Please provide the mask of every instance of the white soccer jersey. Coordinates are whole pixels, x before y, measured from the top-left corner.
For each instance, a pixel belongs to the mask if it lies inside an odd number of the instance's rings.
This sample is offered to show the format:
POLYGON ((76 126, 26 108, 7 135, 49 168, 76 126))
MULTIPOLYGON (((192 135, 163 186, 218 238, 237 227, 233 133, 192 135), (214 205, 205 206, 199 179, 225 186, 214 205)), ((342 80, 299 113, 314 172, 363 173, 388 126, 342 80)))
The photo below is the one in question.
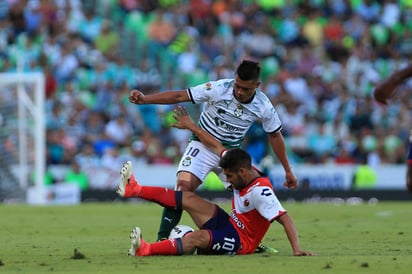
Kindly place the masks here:
POLYGON ((234 194, 232 200, 232 204, 231 221, 238 232, 242 246, 238 251, 237 254, 246 254, 253 253, 267 231, 272 221, 287 212, 283 207, 273 191, 272 185, 268 178, 264 177, 258 177, 248 186, 241 190, 234 190, 234 194))
POLYGON ((260 90, 256 88, 256 93, 253 99, 250 103, 242 104, 234 97, 234 79, 221 79, 223 80, 213 81, 193 87, 188 89, 188 94, 192 102, 196 104, 200 103, 204 103, 204 108, 199 120, 199 126, 211 134, 225 146, 229 148, 240 147, 245 135, 254 121, 261 120, 263 128, 266 133, 270 133, 279 131, 282 125, 276 110, 266 95, 260 90))

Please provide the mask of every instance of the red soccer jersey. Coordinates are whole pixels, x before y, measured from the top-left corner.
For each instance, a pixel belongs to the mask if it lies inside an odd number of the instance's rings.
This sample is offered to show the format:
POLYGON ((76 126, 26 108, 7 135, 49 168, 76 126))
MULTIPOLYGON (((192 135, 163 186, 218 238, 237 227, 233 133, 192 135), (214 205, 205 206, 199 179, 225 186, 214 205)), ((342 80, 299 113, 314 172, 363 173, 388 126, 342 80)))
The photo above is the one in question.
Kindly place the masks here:
POLYGON ((282 206, 275 194, 271 183, 267 177, 258 177, 250 184, 245 188, 241 190, 234 190, 234 194, 232 200, 231 222, 238 232, 241 242, 241 246, 237 252, 237 254, 248 254, 253 253, 267 231, 272 221, 287 212, 282 206))

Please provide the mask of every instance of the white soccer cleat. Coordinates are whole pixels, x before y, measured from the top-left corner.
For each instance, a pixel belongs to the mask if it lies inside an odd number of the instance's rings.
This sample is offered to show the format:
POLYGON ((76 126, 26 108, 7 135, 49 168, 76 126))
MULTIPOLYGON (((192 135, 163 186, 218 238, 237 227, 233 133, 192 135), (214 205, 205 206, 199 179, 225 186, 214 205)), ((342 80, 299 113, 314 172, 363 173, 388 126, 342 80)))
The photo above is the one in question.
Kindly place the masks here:
POLYGON ((126 191, 126 186, 129 182, 129 180, 132 175, 132 169, 133 171, 132 162, 130 161, 128 161, 124 163, 120 172, 120 183, 116 191, 117 194, 122 197, 125 197, 126 191))
POLYGON ((132 257, 135 257, 136 255, 136 249, 139 249, 141 245, 142 239, 142 233, 140 228, 139 227, 135 227, 132 231, 130 235, 131 242, 131 246, 128 252, 128 255, 132 257))

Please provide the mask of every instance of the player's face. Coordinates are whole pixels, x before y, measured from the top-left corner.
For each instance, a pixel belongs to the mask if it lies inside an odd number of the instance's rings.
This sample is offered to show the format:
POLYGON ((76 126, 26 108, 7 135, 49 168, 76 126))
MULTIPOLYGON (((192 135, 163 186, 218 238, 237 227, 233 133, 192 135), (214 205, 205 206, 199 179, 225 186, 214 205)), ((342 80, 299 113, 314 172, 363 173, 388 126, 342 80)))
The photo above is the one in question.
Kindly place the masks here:
POLYGON ((234 94, 237 100, 241 103, 245 103, 250 102, 255 93, 256 88, 260 85, 260 82, 251 80, 245 81, 241 79, 236 75, 235 77, 234 86, 234 94))
POLYGON ((244 180, 242 174, 242 169, 238 170, 240 171, 234 172, 230 170, 225 170, 226 180, 228 182, 232 185, 234 189, 242 189, 245 185, 244 180))

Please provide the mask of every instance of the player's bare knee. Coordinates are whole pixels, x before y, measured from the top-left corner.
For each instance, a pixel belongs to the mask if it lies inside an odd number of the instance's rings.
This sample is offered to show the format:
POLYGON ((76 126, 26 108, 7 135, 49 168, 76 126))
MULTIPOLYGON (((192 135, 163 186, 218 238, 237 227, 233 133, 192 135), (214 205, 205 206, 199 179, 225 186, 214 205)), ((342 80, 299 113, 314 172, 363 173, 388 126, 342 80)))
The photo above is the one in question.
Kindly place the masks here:
POLYGON ((193 192, 200 186, 201 182, 198 178, 189 172, 184 171, 180 171, 177 177, 176 190, 185 191, 191 191, 193 192))
POLYGON ((192 191, 193 193, 192 187, 190 181, 184 180, 178 180, 176 186, 176 190, 183 191, 192 191))
POLYGON ((179 178, 176 185, 176 190, 183 191, 188 191, 192 192, 196 191, 196 190, 200 184, 197 179, 189 178, 179 178))

